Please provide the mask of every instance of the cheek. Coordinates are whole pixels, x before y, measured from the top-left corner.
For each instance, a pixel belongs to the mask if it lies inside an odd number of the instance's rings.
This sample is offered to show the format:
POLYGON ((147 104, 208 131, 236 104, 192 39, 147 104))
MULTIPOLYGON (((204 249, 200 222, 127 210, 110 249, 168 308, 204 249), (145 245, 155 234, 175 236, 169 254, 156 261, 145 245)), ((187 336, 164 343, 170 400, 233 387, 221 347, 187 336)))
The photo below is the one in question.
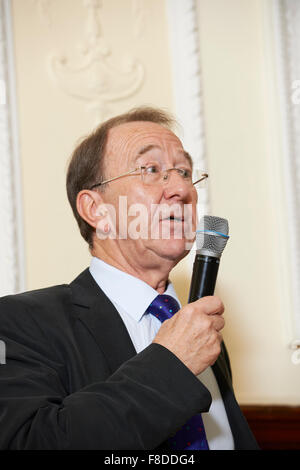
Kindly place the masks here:
POLYGON ((145 212, 146 210, 149 215, 151 211, 151 206, 159 204, 162 196, 162 192, 160 188, 152 188, 146 191, 142 184, 136 184, 127 194, 128 208, 137 204, 141 205, 145 212))
POLYGON ((116 207, 118 207, 118 220, 122 222, 123 226, 127 225, 129 229, 136 231, 142 230, 143 234, 146 235, 145 231, 148 233, 151 223, 152 209, 159 204, 162 196, 162 191, 152 188, 146 191, 143 185, 135 182, 129 189, 128 185, 119 188, 119 193, 116 207))

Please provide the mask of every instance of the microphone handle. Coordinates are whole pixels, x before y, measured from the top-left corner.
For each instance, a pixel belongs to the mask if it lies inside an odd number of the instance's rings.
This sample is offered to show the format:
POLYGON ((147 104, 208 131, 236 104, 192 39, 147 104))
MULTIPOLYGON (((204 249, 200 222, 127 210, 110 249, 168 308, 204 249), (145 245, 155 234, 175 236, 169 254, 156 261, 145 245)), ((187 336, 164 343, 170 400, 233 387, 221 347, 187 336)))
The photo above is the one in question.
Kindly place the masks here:
POLYGON ((205 296, 209 296, 214 294, 214 291, 220 262, 220 258, 198 254, 196 254, 193 268, 193 272, 190 289, 188 303, 193 302, 205 296))

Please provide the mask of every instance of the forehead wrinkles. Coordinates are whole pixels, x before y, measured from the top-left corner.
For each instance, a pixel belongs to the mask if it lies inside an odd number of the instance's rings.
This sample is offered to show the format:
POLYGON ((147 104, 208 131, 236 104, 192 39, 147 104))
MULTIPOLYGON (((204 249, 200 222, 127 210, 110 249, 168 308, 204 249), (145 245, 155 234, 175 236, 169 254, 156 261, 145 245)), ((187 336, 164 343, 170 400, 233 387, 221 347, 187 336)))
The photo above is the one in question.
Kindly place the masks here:
POLYGON ((182 149, 182 144, 175 134, 171 131, 155 123, 143 123, 142 125, 138 125, 135 123, 127 123, 132 125, 121 125, 109 130, 106 152, 106 155, 110 161, 115 160, 121 165, 121 162, 128 163, 134 158, 142 148, 150 144, 158 145, 164 152, 170 146, 182 149))

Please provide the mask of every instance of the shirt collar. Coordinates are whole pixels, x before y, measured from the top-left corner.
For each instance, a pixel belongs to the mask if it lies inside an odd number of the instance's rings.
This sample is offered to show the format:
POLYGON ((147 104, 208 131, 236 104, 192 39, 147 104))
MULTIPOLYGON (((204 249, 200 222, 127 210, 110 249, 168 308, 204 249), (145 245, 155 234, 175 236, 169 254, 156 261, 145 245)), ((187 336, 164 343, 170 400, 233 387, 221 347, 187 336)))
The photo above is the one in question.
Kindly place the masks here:
MULTIPOLYGON (((117 304, 121 307, 133 318, 137 321, 141 319, 147 308, 158 294, 156 290, 143 281, 106 263, 100 259, 93 256, 92 258, 89 270, 94 279, 109 299, 117 304)), ((180 306, 180 303, 173 286, 171 282, 169 282, 166 291, 163 293, 169 295, 176 299, 180 306)))

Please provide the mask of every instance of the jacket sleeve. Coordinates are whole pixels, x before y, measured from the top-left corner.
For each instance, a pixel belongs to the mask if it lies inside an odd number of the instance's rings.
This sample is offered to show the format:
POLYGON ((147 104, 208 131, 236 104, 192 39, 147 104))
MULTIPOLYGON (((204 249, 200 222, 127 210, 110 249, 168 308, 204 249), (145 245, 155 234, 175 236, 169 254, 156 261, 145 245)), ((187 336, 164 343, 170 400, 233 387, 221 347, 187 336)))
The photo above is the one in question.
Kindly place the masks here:
POLYGON ((104 380, 92 383, 70 394, 61 373, 62 365, 53 353, 56 346, 49 331, 45 333, 36 319, 27 314, 24 322, 24 308, 13 297, 0 299, 0 339, 6 344, 6 361, 0 367, 0 449, 104 449, 108 450, 136 449, 153 449, 162 443, 193 415, 198 412, 207 411, 211 403, 210 393, 179 359, 163 346, 152 344, 143 351, 126 362, 110 376, 104 380))

